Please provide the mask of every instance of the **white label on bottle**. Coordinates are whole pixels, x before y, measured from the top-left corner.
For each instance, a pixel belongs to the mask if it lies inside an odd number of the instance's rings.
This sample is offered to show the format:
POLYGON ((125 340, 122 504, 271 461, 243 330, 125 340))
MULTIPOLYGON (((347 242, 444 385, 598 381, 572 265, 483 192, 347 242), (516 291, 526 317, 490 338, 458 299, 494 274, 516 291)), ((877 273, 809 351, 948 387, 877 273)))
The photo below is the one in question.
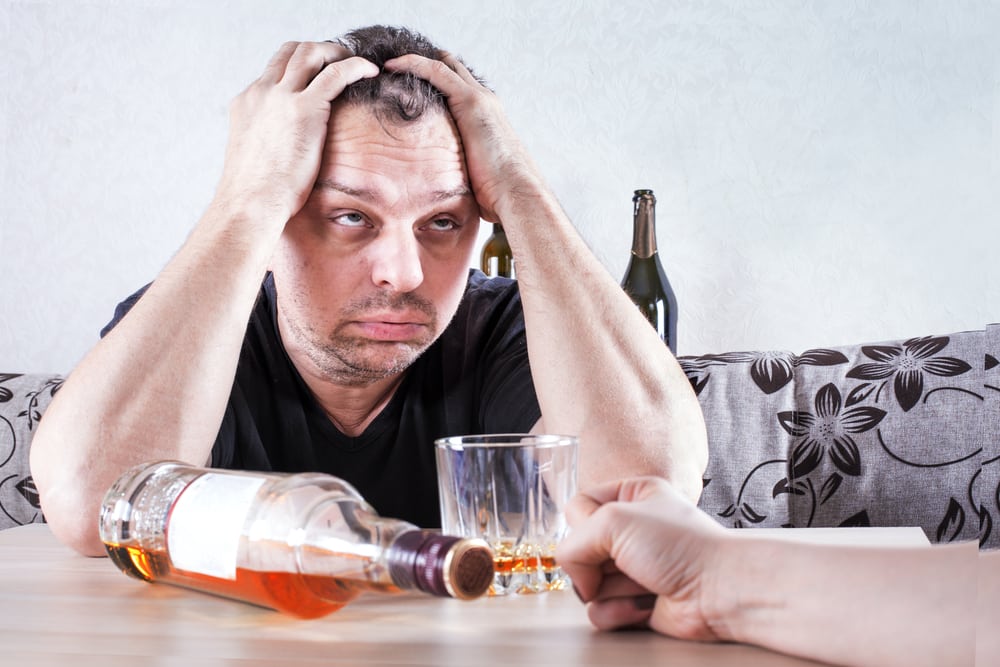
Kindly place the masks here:
POLYGON ((172 508, 166 532, 168 552, 173 565, 177 569, 229 580, 235 580, 239 545, 245 520, 259 489, 266 482, 263 478, 205 473, 196 479, 179 495, 172 508))

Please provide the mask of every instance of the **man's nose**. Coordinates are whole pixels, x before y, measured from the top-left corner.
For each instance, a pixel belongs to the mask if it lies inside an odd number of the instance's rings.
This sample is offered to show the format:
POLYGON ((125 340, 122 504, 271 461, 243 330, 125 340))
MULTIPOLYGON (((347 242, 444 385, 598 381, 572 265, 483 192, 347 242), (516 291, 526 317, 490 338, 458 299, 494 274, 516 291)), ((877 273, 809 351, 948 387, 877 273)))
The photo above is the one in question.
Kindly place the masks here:
POLYGON ((393 229, 387 226, 381 230, 378 239, 368 248, 371 253, 372 281, 378 287, 391 289, 397 292, 411 292, 423 282, 423 276, 419 244, 410 229, 393 229))

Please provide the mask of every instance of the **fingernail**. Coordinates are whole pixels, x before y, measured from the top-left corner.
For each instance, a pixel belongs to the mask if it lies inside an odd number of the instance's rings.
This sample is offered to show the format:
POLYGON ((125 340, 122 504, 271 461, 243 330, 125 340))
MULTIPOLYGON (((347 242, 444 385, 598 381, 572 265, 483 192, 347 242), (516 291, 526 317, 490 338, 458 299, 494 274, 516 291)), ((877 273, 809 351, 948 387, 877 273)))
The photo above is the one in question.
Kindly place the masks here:
POLYGON ((635 597, 634 600, 634 605, 636 609, 645 611, 651 609, 655 606, 657 595, 653 594, 648 594, 635 597))

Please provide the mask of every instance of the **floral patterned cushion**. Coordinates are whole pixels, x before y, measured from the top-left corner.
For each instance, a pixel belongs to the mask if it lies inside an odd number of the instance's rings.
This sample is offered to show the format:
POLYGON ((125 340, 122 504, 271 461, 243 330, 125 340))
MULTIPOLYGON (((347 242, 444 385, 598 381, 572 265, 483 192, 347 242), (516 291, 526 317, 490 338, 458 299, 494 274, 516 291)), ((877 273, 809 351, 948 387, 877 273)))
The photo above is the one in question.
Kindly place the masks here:
POLYGON ((44 520, 40 507, 38 494, 30 473, 28 457, 30 441, 42 413, 62 383, 62 378, 55 376, 0 373, 0 529, 44 520))
POLYGON ((735 527, 877 526, 920 526, 932 542, 978 539, 983 547, 1000 547, 1000 523, 993 529, 993 518, 1000 519, 1000 479, 998 403, 1000 399, 999 325, 982 330, 875 344, 809 350, 799 355, 783 352, 751 352, 683 357, 679 359, 701 402, 708 430, 710 459, 699 506, 724 525, 735 527))

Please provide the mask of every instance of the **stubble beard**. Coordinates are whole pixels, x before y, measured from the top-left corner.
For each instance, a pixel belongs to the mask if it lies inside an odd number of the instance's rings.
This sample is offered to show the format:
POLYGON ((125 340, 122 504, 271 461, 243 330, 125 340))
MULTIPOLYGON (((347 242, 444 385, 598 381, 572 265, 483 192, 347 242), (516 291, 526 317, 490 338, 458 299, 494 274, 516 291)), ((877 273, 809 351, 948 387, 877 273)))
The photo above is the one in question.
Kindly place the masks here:
POLYGON ((326 381, 343 386, 364 386, 399 375, 409 368, 438 337, 438 315, 434 304, 411 293, 379 293, 353 301, 343 308, 338 318, 339 324, 326 335, 310 326, 290 323, 299 341, 304 344, 306 354, 318 374, 326 381), (370 311, 418 310, 428 318, 424 336, 408 341, 379 341, 344 333, 348 323, 355 321, 370 311))

